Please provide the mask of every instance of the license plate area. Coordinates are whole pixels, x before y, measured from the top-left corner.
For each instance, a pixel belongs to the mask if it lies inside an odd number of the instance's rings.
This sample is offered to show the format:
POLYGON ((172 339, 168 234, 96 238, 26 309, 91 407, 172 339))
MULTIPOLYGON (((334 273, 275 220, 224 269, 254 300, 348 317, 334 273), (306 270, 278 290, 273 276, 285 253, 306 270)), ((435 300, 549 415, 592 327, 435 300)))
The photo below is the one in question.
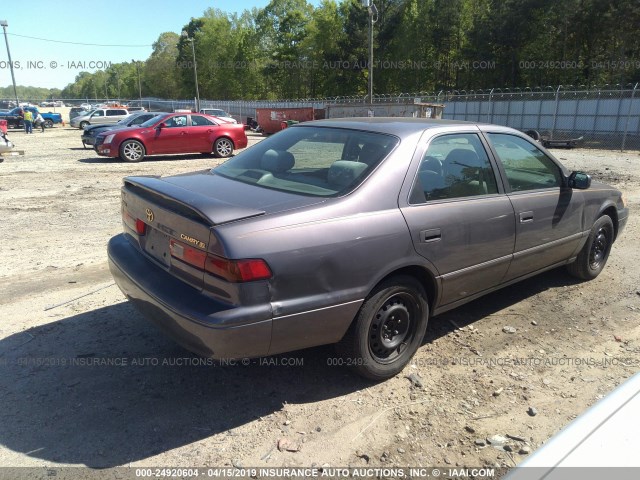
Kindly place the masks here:
POLYGON ((148 228, 144 240, 144 250, 151 256, 162 264, 168 268, 171 264, 171 257, 169 244, 170 240, 169 236, 153 228, 148 228))

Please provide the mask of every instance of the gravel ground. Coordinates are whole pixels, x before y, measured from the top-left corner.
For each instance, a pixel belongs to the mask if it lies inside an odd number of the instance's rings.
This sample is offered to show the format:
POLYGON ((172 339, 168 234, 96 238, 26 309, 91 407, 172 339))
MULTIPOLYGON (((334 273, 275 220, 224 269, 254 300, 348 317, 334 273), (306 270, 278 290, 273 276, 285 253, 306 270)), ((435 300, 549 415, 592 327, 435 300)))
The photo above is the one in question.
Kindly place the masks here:
POLYGON ((512 466, 609 391, 640 369, 640 257, 637 210, 640 203, 640 155, 636 152, 555 150, 566 166, 587 171, 623 190, 633 214, 623 235, 614 246, 606 270, 593 282, 579 283, 560 270, 549 272, 482 298, 431 320, 424 345, 402 375, 375 385, 355 377, 343 367, 332 365, 332 347, 323 347, 238 365, 207 365, 165 338, 127 303, 111 279, 106 264, 106 241, 120 231, 119 190, 123 176, 135 174, 173 174, 212 167, 217 160, 196 155, 153 158, 137 165, 101 158, 82 148, 78 130, 60 127, 30 136, 10 131, 10 138, 26 155, 7 157, 0 165, 0 208, 3 240, 0 245, 0 466, 86 465, 91 467, 136 466, 446 466, 512 466), (512 435, 507 449, 487 445, 487 437, 512 435))

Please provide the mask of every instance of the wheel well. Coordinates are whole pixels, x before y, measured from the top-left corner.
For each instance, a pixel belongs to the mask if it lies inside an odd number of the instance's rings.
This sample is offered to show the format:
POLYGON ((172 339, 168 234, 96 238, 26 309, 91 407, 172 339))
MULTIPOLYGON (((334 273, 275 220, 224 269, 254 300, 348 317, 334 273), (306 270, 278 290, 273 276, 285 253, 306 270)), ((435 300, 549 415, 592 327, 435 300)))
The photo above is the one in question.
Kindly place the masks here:
POLYGON ((144 143, 139 139, 135 138, 127 138, 123 140, 120 143, 119 147, 121 147, 125 142, 130 141, 135 141, 141 144, 145 150, 146 153, 146 147, 144 143))
POLYGON ((223 135, 215 139, 214 144, 218 142, 218 140, 225 139, 229 140, 232 144, 234 149, 235 149, 235 143, 233 140, 233 139, 226 135, 223 135))
POLYGON ((617 237, 618 233, 618 218, 617 211, 616 207, 612 206, 608 206, 603 212, 601 212, 600 216, 608 215, 612 220, 614 228, 614 241, 617 237))
POLYGON ((399 275, 405 275, 413 277, 424 287, 427 295, 427 302, 431 311, 433 311, 433 307, 437 296, 437 285, 435 279, 429 271, 422 267, 413 265, 401 268, 390 273, 388 275, 381 279, 379 283, 381 283, 391 277, 399 275))

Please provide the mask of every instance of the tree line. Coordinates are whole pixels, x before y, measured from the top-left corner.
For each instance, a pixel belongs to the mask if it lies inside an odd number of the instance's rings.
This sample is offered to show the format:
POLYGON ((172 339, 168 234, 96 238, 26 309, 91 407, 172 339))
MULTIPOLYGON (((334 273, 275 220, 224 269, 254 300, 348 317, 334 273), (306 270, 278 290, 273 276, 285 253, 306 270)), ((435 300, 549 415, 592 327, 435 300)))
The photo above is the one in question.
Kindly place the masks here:
MULTIPOLYGON (((640 21, 640 0, 374 0, 378 10, 374 31, 374 93, 389 93, 558 85, 584 85, 625 84, 640 80, 640 43, 637 38, 640 21)), ((192 43, 195 50, 200 97, 214 99, 259 99, 304 98, 366 94, 368 82, 369 13, 358 0, 324 0, 317 8, 302 0, 271 0, 266 7, 231 13, 211 8, 184 26, 184 35, 171 31, 160 34, 145 62, 112 64, 110 68, 92 73, 82 72, 61 93, 62 98, 137 98, 141 93, 143 97, 193 98, 195 94, 192 43)))

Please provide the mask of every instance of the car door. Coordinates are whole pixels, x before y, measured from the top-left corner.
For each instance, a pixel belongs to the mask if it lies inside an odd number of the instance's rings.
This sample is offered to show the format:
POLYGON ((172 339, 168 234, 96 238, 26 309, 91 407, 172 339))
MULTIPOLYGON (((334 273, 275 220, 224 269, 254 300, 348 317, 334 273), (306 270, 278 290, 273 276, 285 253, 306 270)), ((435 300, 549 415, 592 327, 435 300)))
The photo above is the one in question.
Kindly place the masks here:
POLYGON ((191 126, 189 129, 189 136, 190 142, 196 150, 193 151, 204 152, 211 152, 213 149, 213 144, 215 132, 218 127, 213 121, 201 115, 195 115, 191 114, 191 126))
POLYGON ((565 182, 564 175, 559 165, 531 141, 516 134, 489 131, 486 135, 498 161, 507 185, 507 194, 514 207, 516 218, 516 239, 513 259, 505 280, 510 280, 561 262, 571 257, 578 246, 581 236, 583 205, 583 196, 581 192, 564 186, 565 182))
POLYGON ((498 179, 495 166, 491 161, 480 133, 476 130, 442 134, 431 139, 427 147, 420 156, 418 168, 407 206, 400 207, 408 225, 416 251, 434 265, 442 282, 441 294, 438 305, 451 304, 500 284, 507 271, 512 257, 515 238, 514 210, 498 179))
POLYGON ((96 109, 91 115, 89 119, 89 123, 92 124, 101 124, 105 123, 106 120, 105 111, 101 109, 96 109))
POLYGON ((156 128, 153 134, 153 139, 150 145, 154 154, 181 153, 185 151, 185 145, 188 141, 188 127, 187 120, 188 116, 185 114, 171 116, 163 121, 164 125, 162 128, 156 128))

